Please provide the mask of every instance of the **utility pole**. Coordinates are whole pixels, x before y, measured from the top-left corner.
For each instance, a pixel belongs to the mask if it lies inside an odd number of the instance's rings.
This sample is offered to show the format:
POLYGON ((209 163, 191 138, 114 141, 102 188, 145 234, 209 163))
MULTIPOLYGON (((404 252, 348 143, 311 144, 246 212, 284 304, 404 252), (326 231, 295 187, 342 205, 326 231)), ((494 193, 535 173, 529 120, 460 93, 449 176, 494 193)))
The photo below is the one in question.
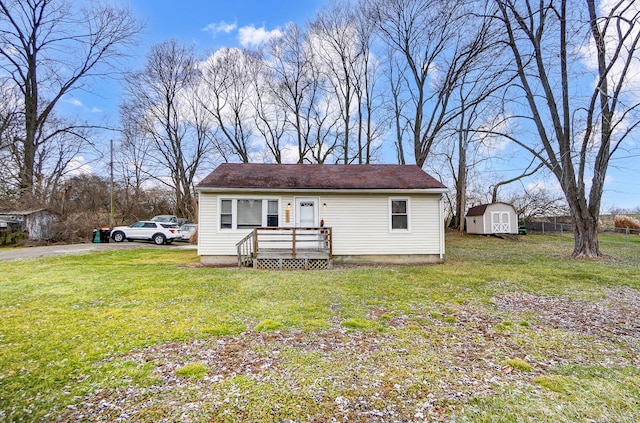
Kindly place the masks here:
POLYGON ((110 143, 110 228, 114 228, 114 173, 113 169, 114 165, 113 160, 113 141, 111 138, 110 143))

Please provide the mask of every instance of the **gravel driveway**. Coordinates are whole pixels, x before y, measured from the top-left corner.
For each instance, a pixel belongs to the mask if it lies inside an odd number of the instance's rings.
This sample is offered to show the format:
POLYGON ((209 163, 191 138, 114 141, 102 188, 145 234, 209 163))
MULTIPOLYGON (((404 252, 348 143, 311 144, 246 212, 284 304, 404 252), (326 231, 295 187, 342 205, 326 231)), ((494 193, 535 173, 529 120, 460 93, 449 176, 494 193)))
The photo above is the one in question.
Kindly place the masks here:
POLYGON ((170 246, 164 245, 159 246, 152 243, 138 242, 128 242, 124 243, 91 243, 35 247, 13 248, 0 249, 0 261, 4 260, 27 259, 67 254, 80 254, 90 252, 138 248, 164 248, 195 249, 196 245, 186 244, 175 244, 170 246))

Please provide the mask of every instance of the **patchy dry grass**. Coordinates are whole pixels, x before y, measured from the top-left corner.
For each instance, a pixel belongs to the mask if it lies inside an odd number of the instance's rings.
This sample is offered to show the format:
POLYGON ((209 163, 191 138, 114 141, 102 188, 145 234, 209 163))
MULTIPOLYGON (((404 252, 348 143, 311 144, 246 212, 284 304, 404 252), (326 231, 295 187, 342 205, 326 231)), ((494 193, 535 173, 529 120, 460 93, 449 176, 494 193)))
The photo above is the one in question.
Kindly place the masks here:
POLYGON ((607 246, 607 259, 594 261, 569 259, 572 239, 528 236, 515 243, 493 238, 449 236, 447 263, 435 266, 356 267, 314 272, 270 272, 192 267, 198 258, 191 252, 140 250, 2 263, 0 289, 0 421, 189 421, 200 422, 268 421, 449 421, 524 422, 601 421, 632 422, 640 420, 640 256, 638 248, 607 246))

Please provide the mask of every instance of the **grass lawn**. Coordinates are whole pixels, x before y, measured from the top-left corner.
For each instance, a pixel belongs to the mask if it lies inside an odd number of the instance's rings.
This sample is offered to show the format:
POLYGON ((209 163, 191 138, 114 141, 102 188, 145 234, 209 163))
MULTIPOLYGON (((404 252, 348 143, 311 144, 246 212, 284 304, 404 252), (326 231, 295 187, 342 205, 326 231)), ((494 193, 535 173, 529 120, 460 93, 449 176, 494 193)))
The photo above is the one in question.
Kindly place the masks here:
POLYGON ((195 251, 141 249, 0 263, 0 421, 191 421, 195 422, 274 421, 340 421, 361 422, 418 421, 503 422, 640 422, 640 243, 608 234, 602 250, 610 256, 598 261, 570 259, 573 239, 532 235, 514 241, 450 234, 447 240, 447 262, 441 266, 337 267, 327 271, 271 272, 232 268, 201 268, 195 251))

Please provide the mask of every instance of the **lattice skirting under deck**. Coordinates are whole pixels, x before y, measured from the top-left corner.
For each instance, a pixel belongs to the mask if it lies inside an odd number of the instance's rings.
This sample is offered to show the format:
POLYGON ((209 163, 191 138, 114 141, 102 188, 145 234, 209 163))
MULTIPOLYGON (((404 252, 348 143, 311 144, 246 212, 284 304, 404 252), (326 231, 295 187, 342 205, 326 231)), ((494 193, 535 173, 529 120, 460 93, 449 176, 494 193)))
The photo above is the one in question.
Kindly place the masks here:
POLYGON ((321 259, 299 258, 295 259, 285 258, 259 258, 254 260, 254 268, 265 270, 320 270, 330 268, 330 261, 327 259, 321 259))

